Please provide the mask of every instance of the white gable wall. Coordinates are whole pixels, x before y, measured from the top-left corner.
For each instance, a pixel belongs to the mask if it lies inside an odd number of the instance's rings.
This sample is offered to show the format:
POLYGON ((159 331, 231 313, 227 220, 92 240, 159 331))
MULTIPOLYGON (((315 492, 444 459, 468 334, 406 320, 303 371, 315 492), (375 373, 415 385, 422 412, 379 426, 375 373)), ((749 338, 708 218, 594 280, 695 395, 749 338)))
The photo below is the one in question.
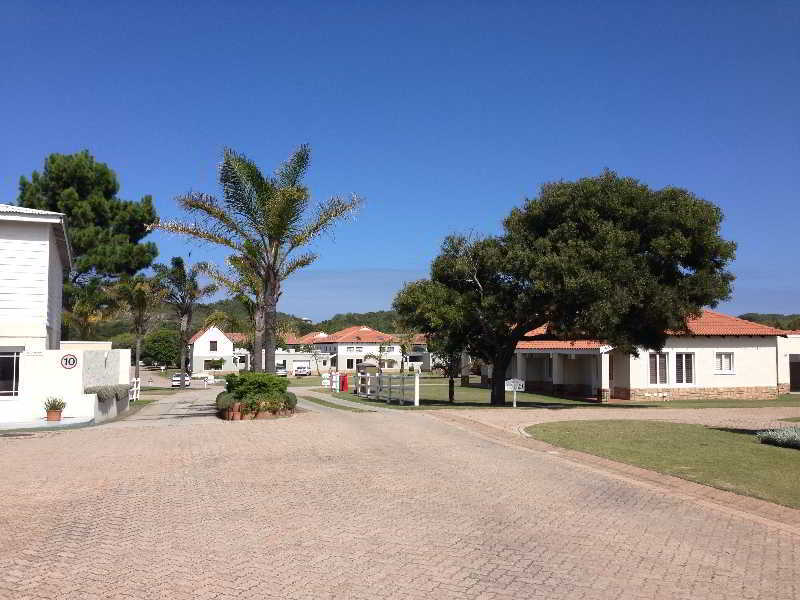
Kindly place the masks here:
MULTIPOLYGON (((48 223, 0 220, 0 347, 23 347, 29 350, 42 350, 59 347, 54 336, 48 341, 48 286, 50 275, 49 269, 52 225, 48 223)), ((58 285, 52 286, 56 288, 60 305, 61 281, 59 276, 58 285)), ((58 333, 60 339, 60 309, 58 333)))

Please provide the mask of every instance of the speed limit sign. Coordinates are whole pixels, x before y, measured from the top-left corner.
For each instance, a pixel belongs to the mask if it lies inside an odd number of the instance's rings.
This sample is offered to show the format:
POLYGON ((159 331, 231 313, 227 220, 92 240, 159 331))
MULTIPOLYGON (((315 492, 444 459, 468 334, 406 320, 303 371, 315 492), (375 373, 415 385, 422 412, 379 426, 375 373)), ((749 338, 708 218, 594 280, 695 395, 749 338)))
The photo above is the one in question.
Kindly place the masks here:
POLYGON ((73 354, 67 354, 61 357, 61 366, 65 369, 71 369, 77 366, 78 362, 77 357, 73 354))

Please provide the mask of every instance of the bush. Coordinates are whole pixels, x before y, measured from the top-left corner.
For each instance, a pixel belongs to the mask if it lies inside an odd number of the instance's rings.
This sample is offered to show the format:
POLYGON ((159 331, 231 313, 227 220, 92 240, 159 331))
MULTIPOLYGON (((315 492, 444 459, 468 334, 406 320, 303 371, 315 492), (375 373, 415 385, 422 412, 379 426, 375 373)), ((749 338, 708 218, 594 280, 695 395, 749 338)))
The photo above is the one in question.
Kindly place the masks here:
POLYGON ((98 400, 102 402, 106 402, 115 400, 120 401, 129 398, 129 386, 125 384, 120 384, 118 385, 110 385, 92 386, 85 388, 84 393, 89 394, 97 394, 98 400))
POLYGON ((286 392, 284 398, 284 407, 286 410, 293 411, 295 410, 297 403, 297 398, 295 394, 290 392, 286 392))
POLYGON ((767 430, 761 431, 756 434, 761 443, 782 447, 800 449, 800 427, 791 427, 767 430))
POLYGON ((243 373, 226 375, 226 391, 232 393, 238 401, 242 401, 252 396, 271 396, 276 395, 280 396, 286 393, 288 385, 287 379, 272 374, 264 373, 252 373, 247 372, 243 373))
POLYGON ((55 410, 59 411, 65 408, 66 404, 63 399, 59 397, 52 396, 48 397, 44 403, 44 408, 48 411, 55 410))
POLYGON ((236 401, 233 395, 228 392, 220 392, 216 398, 216 408, 220 411, 224 411, 233 407, 233 405, 236 401))

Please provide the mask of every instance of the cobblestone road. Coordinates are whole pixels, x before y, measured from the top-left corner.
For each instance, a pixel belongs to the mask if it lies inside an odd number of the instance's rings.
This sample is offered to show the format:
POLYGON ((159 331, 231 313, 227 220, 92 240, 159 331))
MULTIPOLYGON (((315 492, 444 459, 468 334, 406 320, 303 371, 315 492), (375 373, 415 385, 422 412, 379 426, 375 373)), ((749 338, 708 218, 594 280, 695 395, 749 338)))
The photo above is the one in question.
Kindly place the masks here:
POLYGON ((497 443, 424 413, 305 412, 291 419, 226 423, 208 415, 212 391, 190 391, 141 411, 135 418, 103 426, 64 432, 7 434, 0 436, 0 599, 283 599, 486 598, 794 599, 800 596, 800 535, 576 465, 562 457, 497 443))

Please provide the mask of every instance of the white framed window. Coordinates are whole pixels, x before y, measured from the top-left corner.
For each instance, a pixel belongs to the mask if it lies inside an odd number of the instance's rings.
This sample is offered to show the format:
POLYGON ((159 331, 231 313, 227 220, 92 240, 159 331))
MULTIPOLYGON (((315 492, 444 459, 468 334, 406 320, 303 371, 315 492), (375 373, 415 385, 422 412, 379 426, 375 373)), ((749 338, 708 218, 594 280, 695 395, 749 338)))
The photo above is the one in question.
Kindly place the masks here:
POLYGON ((346 363, 347 367, 345 367, 349 370, 353 369, 354 364, 354 360, 352 359, 347 359, 346 363))
POLYGON ((666 353, 649 353, 649 381, 651 385, 662 385, 668 383, 668 357, 666 353))
POLYGON ((209 344, 209 351, 214 352, 216 352, 218 348, 218 342, 216 341, 210 341, 209 344))
POLYGON ((7 397, 17 396, 19 389, 19 352, 13 351, 12 352, 2 351, 0 354, 0 399, 7 397))
POLYGON ((350 346, 351 347, 347 347, 347 351, 350 352, 352 352, 356 349, 354 347, 350 346))
POLYGON ((359 346, 355 348, 356 352, 363 352, 363 347, 359 346))
POLYGON ((680 384, 694 384, 694 353, 676 353, 675 358, 675 383, 680 384))
POLYGON ((735 372, 734 352, 717 352, 715 355, 715 372, 718 374, 731 374, 735 372))

